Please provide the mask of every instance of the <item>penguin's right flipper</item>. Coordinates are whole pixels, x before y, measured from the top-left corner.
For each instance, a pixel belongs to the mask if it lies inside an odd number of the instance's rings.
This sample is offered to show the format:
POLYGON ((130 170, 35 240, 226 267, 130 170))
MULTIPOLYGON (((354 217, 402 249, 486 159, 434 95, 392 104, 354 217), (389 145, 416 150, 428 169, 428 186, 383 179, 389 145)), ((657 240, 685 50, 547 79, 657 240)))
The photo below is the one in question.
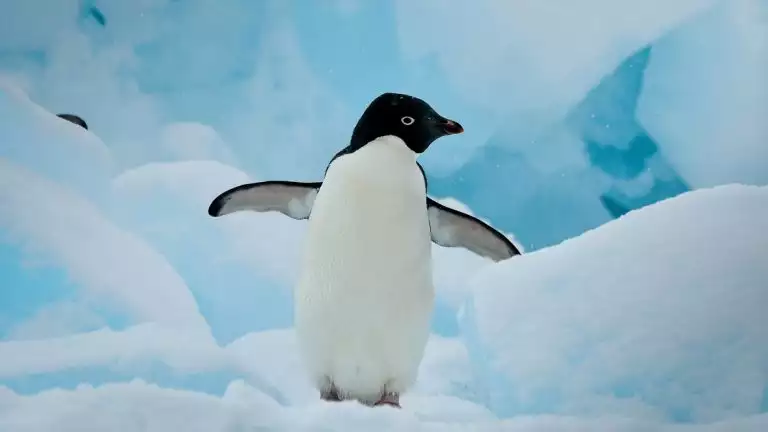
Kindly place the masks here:
POLYGON ((428 197, 427 206, 432 242, 445 247, 459 247, 464 248, 476 254, 498 262, 520 254, 519 249, 503 234, 484 222, 477 218, 446 206, 428 197))
POLYGON ((239 185, 222 193, 213 200, 209 207, 208 212, 210 216, 216 217, 239 211, 252 211, 263 212, 276 211, 297 220, 307 219, 310 215, 315 198, 322 183, 314 182, 269 181, 239 185))

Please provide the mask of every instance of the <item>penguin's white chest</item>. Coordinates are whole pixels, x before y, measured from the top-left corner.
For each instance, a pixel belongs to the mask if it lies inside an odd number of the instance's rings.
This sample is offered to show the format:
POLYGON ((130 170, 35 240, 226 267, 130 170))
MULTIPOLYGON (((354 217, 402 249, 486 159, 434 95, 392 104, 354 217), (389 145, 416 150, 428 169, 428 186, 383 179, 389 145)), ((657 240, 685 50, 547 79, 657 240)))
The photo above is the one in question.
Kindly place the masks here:
POLYGON ((384 137, 334 161, 315 200, 310 218, 301 272, 295 293, 295 320, 297 334, 305 363, 316 386, 321 389, 330 382, 353 397, 376 399, 382 390, 402 392, 414 382, 428 336, 434 293, 432 281, 430 228, 426 208, 426 193, 423 179, 412 152, 396 137, 384 137))

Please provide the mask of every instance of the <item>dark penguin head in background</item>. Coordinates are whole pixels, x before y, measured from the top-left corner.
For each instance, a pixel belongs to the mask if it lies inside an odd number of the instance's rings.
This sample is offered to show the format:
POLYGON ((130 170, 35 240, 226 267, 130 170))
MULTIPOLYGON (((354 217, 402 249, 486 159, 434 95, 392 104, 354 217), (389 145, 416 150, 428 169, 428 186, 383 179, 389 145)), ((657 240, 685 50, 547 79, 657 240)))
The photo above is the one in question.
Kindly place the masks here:
MULTIPOLYGON (((447 135, 463 133, 463 127, 457 122, 439 115, 428 103, 419 98, 403 94, 393 93, 384 93, 372 101, 363 113, 354 129, 351 141, 352 149, 360 148, 369 142, 382 136, 393 135, 402 139, 411 150, 418 154, 423 153, 437 139, 447 135)), ((88 130, 88 124, 80 117, 73 114, 62 113, 56 115, 61 118, 88 130)))
POLYGON ((402 139, 411 150, 418 154, 423 152, 437 139, 446 135, 457 134, 463 132, 463 127, 457 122, 446 118, 437 113, 429 104, 418 98, 404 94, 390 93, 385 93, 373 100, 363 113, 354 129, 351 142, 351 147, 356 149, 381 136, 393 135, 402 139))
POLYGON ((86 122, 80 117, 76 115, 70 114, 57 114, 57 117, 61 118, 79 126, 87 130, 88 130, 88 127, 86 122))

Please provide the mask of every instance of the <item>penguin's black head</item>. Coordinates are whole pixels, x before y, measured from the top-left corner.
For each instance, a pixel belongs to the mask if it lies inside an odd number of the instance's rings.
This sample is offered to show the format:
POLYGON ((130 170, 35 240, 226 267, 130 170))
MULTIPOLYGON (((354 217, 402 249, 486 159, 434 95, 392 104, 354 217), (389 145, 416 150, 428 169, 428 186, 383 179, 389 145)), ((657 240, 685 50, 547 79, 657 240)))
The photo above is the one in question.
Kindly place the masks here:
POLYGON ((393 135, 398 137, 404 141, 408 147, 416 153, 422 153, 438 138, 447 135, 462 133, 463 129, 459 123, 441 116, 426 102, 418 98, 404 94, 390 93, 385 93, 373 100, 362 115, 354 129, 351 144, 352 148, 359 148, 371 141, 382 136, 393 135))
POLYGON ((88 130, 88 126, 86 122, 80 117, 76 115, 64 113, 60 113, 62 114, 57 114, 57 117, 61 118, 79 126, 83 128, 84 129, 88 130))

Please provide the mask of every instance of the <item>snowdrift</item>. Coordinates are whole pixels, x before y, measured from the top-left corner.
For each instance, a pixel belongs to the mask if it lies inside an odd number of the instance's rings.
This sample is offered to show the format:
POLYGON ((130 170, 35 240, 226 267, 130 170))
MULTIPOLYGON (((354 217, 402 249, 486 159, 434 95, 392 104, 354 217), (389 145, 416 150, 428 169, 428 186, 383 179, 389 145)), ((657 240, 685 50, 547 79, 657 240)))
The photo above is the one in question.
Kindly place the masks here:
MULTIPOLYGON (((208 365, 248 373, 231 381, 222 395, 174 389, 140 380, 96 386, 83 384, 71 390, 55 389, 24 395, 0 386, 0 430, 26 431, 69 430, 184 430, 188 431, 277 430, 484 430, 741 431, 759 431, 768 428, 765 393, 768 359, 768 333, 763 307, 768 300, 768 269, 763 265, 768 241, 768 188, 732 185, 689 193, 643 209, 562 244, 484 268, 472 282, 472 293, 461 311, 462 338, 432 338, 415 390, 403 398, 404 410, 365 408, 354 403, 326 404, 313 399, 297 368, 292 330, 259 332, 242 337, 226 348, 230 360, 208 365), (283 396, 276 399, 266 387, 277 389, 283 396)), ((73 367, 69 346, 35 340, 35 352, 45 352, 49 360, 65 355, 65 367, 73 367)), ((17 374, 22 374, 24 361, 12 360, 11 342, 2 342, 0 363, 12 361, 17 374)), ((46 370, 56 367, 48 360, 46 370)))
POLYGON ((767 411, 768 403, 768 317, 765 312, 768 293, 768 188, 731 185, 689 193, 630 213, 620 219, 551 248, 524 255, 489 268, 473 281, 474 295, 464 309, 462 325, 476 377, 484 389, 485 402, 500 416, 540 413, 603 415, 615 414, 683 421, 708 421, 767 411))

